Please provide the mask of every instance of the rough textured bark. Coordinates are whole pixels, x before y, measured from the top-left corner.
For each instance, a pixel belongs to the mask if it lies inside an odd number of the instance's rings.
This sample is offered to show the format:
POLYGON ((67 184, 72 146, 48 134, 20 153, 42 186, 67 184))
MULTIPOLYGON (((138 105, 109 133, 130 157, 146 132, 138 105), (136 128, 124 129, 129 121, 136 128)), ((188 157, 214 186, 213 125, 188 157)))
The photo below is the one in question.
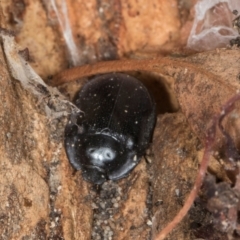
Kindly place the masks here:
MULTIPOLYGON (((159 117, 154 134, 152 149, 147 156, 147 164, 144 158, 135 170, 126 178, 116 182, 108 182, 99 188, 82 180, 81 172, 75 172, 68 162, 63 145, 63 137, 64 129, 69 113, 77 110, 57 89, 47 86, 39 76, 49 83, 51 76, 73 64, 68 52, 54 12, 48 1, 31 0, 17 1, 1 1, 0 26, 15 31, 15 38, 9 32, 1 30, 0 72, 1 80, 0 97, 1 101, 0 116, 1 130, 0 143, 0 232, 2 239, 45 239, 49 238, 76 239, 93 239, 149 239, 157 234, 177 212, 182 205, 191 189, 202 153, 202 146, 207 128, 214 114, 219 111, 223 103, 239 89, 239 49, 224 49, 193 55, 189 57, 148 60, 140 68, 133 63, 132 68, 125 59, 115 68, 105 67, 104 71, 126 71, 125 66, 130 70, 138 71, 136 75, 146 83, 156 96, 159 113, 179 111, 180 112, 159 117), (154 72, 150 74, 139 73, 142 69, 154 72), (37 74, 30 67, 33 66, 37 74)), ((134 51, 147 50, 147 55, 151 52, 159 49, 170 50, 180 32, 180 22, 178 8, 175 0, 168 2, 163 7, 163 1, 142 4, 134 1, 123 1, 113 0, 109 6, 105 1, 70 1, 66 1, 74 38, 81 54, 78 63, 91 63, 102 60, 114 59, 129 55, 134 51), (146 13, 146 9, 151 12, 150 16, 146 13)), ((169 239, 215 238, 226 239, 226 235, 216 231, 212 225, 207 225, 213 219, 200 197, 184 222, 172 233, 169 239), (199 222, 205 223, 199 227, 199 222)), ((235 109, 224 121, 224 128, 230 133, 239 148, 239 104, 235 109)), ((220 179, 229 182, 224 169, 224 158, 218 157, 220 163, 213 157, 208 170, 220 179)), ((71 98, 85 80, 80 80, 59 89, 71 98)), ((216 145, 216 149, 223 152, 224 139, 219 132, 219 140, 216 145)), ((219 189, 213 180, 209 181, 209 185, 219 189)), ((132 54, 140 58, 146 58, 144 54, 132 54)))
MULTIPOLYGON (((31 91, 24 89, 19 81, 13 78, 9 72, 9 65, 6 64, 4 55, 1 47, 1 109, 0 107, 1 115, 1 169, 0 173, 1 185, 1 231, 2 239, 20 239, 28 237, 35 239, 45 239, 48 237, 62 237, 66 239, 85 239, 90 237, 91 229, 92 209, 87 199, 88 193, 88 184, 81 180, 81 176, 78 174, 73 175, 73 171, 68 162, 63 145, 63 138, 64 126, 66 122, 66 115, 56 119, 47 116, 46 111, 46 106, 48 103, 54 116, 55 111, 54 104, 60 103, 58 98, 54 101, 52 94, 45 96, 44 88, 39 87, 40 91, 38 96, 34 95, 31 91), (76 232, 71 230, 76 228, 76 232), (41 91, 43 92, 41 99, 41 91)), ((64 109, 64 101, 61 104, 64 109)))

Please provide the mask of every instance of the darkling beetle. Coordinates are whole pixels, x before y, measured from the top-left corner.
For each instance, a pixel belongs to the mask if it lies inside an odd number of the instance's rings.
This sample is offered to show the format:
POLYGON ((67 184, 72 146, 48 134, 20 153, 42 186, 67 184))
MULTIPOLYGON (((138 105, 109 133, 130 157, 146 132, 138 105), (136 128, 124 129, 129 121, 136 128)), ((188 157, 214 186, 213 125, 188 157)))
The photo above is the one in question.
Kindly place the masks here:
POLYGON ((76 170, 82 170, 84 179, 96 184, 100 184, 107 180, 118 180, 128 175, 133 168, 137 165, 144 154, 151 140, 156 118, 155 103, 152 99, 148 91, 142 83, 133 77, 126 74, 116 73, 111 73, 98 76, 86 83, 78 93, 75 102, 76 106, 81 110, 78 114, 72 114, 65 129, 65 147, 70 162, 76 170))

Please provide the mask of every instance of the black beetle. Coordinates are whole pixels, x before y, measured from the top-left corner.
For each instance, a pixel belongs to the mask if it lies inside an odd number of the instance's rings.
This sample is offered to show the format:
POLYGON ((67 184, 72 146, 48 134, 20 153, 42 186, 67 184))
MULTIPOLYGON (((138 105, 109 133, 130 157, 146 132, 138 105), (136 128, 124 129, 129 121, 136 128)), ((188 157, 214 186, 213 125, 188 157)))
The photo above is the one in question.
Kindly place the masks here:
POLYGON ((144 85, 136 79, 126 74, 114 73, 98 76, 86 83, 77 95, 75 103, 77 107, 82 111, 77 114, 72 114, 66 127, 65 132, 65 146, 68 158, 75 169, 81 169, 84 179, 96 184, 100 184, 109 179, 116 180, 124 177, 137 165, 149 144, 151 140, 156 117, 155 104, 144 85))

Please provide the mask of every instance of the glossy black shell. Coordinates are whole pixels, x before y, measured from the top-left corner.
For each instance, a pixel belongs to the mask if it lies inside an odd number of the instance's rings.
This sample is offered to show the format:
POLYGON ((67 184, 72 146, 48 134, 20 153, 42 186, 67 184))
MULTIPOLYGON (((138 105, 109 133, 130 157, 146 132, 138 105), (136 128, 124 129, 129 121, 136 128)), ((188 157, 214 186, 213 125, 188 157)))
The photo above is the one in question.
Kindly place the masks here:
POLYGON ((75 169, 81 169, 84 179, 96 184, 100 184, 109 179, 116 180, 124 177, 137 165, 149 144, 151 140, 156 117, 155 110, 155 104, 144 85, 136 79, 126 74, 114 73, 103 75, 96 77, 84 85, 78 94, 75 103, 77 107, 82 111, 78 114, 72 114, 66 127, 65 132, 65 147, 69 160, 75 169))

